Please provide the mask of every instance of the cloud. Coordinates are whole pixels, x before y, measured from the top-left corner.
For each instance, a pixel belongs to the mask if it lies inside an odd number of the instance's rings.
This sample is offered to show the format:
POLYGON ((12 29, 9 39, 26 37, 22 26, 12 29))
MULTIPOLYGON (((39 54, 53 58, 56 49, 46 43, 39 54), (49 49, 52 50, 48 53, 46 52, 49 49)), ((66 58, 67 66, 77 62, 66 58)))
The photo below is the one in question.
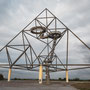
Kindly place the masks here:
MULTIPOLYGON (((53 13, 62 21, 76 34, 89 46, 90 46, 89 42, 90 34, 90 5, 89 0, 56 0, 37 0, 39 1, 33 0, 0 0, 0 49, 10 40, 20 31, 33 19, 45 8, 48 8, 53 13)), ((70 57, 71 61, 69 62, 75 63, 76 57, 76 56, 80 57, 79 60, 83 59, 87 58, 89 61, 88 55, 85 53, 89 53, 85 50, 87 49, 84 49, 79 41, 76 41, 75 37, 71 36, 70 39, 70 57), (80 48, 81 46, 80 52, 84 54, 82 57, 82 55, 78 56, 80 54, 76 53, 80 51, 76 48, 79 48, 79 45, 81 45, 80 48), (72 52, 75 51, 77 52, 72 52)), ((61 51, 58 49, 56 49, 59 56, 59 51, 61 52, 61 56, 64 57, 63 54, 65 51, 66 50, 61 48, 64 47, 66 48, 66 46, 62 46, 62 45, 66 43, 63 43, 62 41, 61 46, 60 46, 57 47, 61 49, 61 51)), ((32 42, 34 40, 33 38, 32 42)), ((39 44, 40 43, 36 44, 39 45, 39 44)), ((77 62, 81 63, 79 61, 77 62)), ((63 40, 65 40, 64 38, 63 40)), ((37 43, 36 41, 35 43, 37 43)))
MULTIPOLYGON (((83 57, 83 61, 86 63, 90 63, 90 53, 89 48, 88 50, 85 46, 81 45, 80 46, 80 53, 82 53, 83 57)), ((90 46, 90 42, 88 45, 90 46)))
POLYGON ((58 2, 55 9, 55 12, 58 17, 60 17, 61 20, 65 23, 66 23, 67 26, 69 26, 69 28, 74 29, 78 27, 85 27, 85 25, 89 24, 89 22, 90 16, 87 14, 90 14, 89 7, 90 3, 87 3, 90 1, 86 0, 87 1, 83 0, 81 0, 77 1, 79 0, 73 1, 75 0, 70 1, 72 0, 64 1, 65 0, 58 2), (82 5, 81 3, 82 1, 82 5))

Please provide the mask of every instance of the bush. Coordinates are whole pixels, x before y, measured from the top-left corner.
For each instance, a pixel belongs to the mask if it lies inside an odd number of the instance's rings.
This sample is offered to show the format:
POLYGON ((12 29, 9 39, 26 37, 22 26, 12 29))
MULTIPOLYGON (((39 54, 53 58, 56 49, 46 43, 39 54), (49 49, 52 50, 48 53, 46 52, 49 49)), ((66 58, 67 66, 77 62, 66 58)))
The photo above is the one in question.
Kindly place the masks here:
POLYGON ((0 80, 4 80, 4 78, 2 74, 0 74, 0 80))
POLYGON ((75 78, 75 79, 72 80, 74 81, 80 81, 80 79, 79 78, 75 78))
POLYGON ((66 78, 62 78, 64 79, 60 78, 57 80, 64 81, 66 80, 66 78))
POLYGON ((57 79, 60 80, 62 80, 62 78, 57 79))

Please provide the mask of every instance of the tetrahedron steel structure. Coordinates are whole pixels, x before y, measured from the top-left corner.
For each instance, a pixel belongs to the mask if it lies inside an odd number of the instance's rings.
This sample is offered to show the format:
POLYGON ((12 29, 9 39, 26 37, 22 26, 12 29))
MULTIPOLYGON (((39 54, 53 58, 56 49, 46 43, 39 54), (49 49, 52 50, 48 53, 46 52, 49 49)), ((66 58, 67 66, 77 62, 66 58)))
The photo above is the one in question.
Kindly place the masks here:
POLYGON ((20 69, 34 71, 39 71, 39 67, 41 67, 40 73, 41 71, 47 72, 46 73, 46 78, 48 83, 50 81, 48 81, 50 77, 49 72, 66 71, 66 78, 68 83, 68 70, 80 69, 84 69, 81 67, 82 68, 72 68, 70 69, 67 67, 72 66, 87 66, 85 68, 90 68, 90 65, 84 64, 68 64, 68 57, 69 49, 68 51, 69 37, 69 33, 72 33, 84 46, 90 50, 90 47, 88 46, 74 33, 62 22, 53 14, 46 8, 22 30, 7 44, 0 50, 0 54, 4 49, 6 53, 9 67, 7 65, 5 67, 5 64, 0 66, 6 68, 7 67, 10 68, 9 75, 10 77, 11 69, 20 69), (55 49, 56 49, 58 44, 62 39, 65 34, 66 36, 66 61, 64 64, 58 55, 56 54, 55 49), (42 66, 43 66, 43 70, 42 70, 42 66), (37 46, 37 50, 36 48, 37 46))

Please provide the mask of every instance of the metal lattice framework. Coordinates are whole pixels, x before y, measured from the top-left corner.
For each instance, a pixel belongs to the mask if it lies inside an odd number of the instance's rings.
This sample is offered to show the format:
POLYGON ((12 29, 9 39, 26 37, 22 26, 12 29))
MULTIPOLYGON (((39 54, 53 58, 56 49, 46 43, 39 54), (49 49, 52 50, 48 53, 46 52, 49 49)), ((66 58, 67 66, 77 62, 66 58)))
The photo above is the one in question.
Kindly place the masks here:
POLYGON ((47 9, 45 9, 34 19, 22 30, 9 42, 0 50, 1 53, 4 49, 7 56, 8 62, 9 64, 1 64, 0 67, 7 68, 16 69, 20 69, 34 71, 38 71, 39 68, 38 68, 41 64, 44 68, 43 67, 43 71, 45 71, 47 75, 48 73, 48 77, 46 78, 49 78, 49 72, 55 72, 59 71, 74 70, 81 69, 90 68, 90 64, 68 64, 68 57, 69 49, 68 51, 69 37, 69 33, 72 33, 84 46, 90 50, 90 47, 87 45, 74 33, 62 22, 53 14, 47 9), (63 64, 63 63, 60 58, 55 52, 55 49, 58 44, 62 39, 65 34, 66 36, 66 42, 67 40, 66 47, 66 64, 63 64), (33 40, 36 40, 43 44, 42 45, 40 44, 42 46, 38 46, 38 51, 40 48, 40 52, 38 53, 37 53, 33 45, 32 46, 32 42, 36 42, 33 40), (12 55, 9 50, 10 49, 12 49, 19 53, 19 54, 14 61, 11 57, 12 55), (20 42, 22 42, 21 44, 17 44, 19 43, 17 42, 13 44, 12 43, 17 37, 19 40, 18 36, 21 36, 21 38, 20 42), (25 63, 21 63, 17 64, 17 62, 23 57, 25 61, 25 63), (85 67, 75 68, 77 67, 69 69, 68 67, 71 66, 83 66, 85 67), (33 38, 32 40, 30 39, 31 37, 33 38), (9 65, 9 67, 7 66, 9 65))

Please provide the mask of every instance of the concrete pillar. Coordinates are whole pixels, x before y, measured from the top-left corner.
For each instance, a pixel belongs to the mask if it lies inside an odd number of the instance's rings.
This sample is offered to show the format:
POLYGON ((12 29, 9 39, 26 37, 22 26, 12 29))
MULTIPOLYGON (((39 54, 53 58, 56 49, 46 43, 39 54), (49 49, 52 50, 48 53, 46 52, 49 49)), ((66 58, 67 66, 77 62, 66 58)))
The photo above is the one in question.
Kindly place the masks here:
POLYGON ((42 65, 40 65, 39 70, 39 84, 42 84, 43 73, 43 69, 42 65))
POLYGON ((10 67, 8 74, 8 83, 10 81, 11 75, 11 69, 10 67))
POLYGON ((69 82, 68 77, 68 70, 66 70, 66 82, 68 83, 69 82))

